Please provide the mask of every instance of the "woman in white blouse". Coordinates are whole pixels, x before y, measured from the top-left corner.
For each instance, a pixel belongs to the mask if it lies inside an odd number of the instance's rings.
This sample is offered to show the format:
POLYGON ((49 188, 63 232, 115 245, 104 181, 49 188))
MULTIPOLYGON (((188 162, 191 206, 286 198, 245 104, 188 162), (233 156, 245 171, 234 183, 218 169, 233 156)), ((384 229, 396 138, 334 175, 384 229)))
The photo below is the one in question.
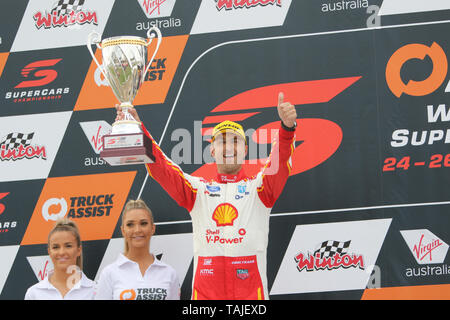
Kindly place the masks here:
POLYGON ((94 282, 87 278, 82 271, 82 246, 79 231, 76 224, 68 219, 59 219, 48 235, 48 253, 54 267, 53 271, 49 272, 48 276, 38 283, 30 287, 25 294, 25 300, 92 300, 94 296, 94 282))
POLYGON ((105 267, 102 271, 99 278, 97 291, 95 299, 100 300, 179 300, 180 296, 180 284, 175 270, 170 266, 156 259, 154 255, 150 253, 150 242, 151 238, 155 232, 155 227, 152 213, 143 200, 131 200, 128 201, 122 214, 122 222, 121 229, 125 242, 125 252, 118 257, 115 262, 105 267))

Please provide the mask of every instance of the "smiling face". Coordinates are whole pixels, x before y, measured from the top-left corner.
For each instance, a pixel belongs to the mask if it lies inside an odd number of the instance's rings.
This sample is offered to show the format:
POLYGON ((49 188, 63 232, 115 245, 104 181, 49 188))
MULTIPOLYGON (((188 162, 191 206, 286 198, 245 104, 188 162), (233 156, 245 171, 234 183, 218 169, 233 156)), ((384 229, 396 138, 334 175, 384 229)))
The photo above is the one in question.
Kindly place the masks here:
POLYGON ((247 154, 248 148, 244 139, 239 135, 230 130, 226 130, 225 132, 218 133, 211 144, 211 155, 215 160, 217 167, 219 173, 228 174, 237 174, 241 168, 245 158, 247 154))
POLYGON ((73 232, 69 231, 55 231, 50 237, 48 247, 48 253, 53 263, 55 270, 60 270, 66 272, 68 267, 72 266, 77 264, 77 258, 81 256, 81 245, 79 245, 75 236, 73 232))
POLYGON ((131 209, 124 214, 121 228, 122 234, 128 246, 128 249, 150 247, 150 237, 154 234, 155 230, 155 226, 152 221, 149 212, 144 209, 131 209))

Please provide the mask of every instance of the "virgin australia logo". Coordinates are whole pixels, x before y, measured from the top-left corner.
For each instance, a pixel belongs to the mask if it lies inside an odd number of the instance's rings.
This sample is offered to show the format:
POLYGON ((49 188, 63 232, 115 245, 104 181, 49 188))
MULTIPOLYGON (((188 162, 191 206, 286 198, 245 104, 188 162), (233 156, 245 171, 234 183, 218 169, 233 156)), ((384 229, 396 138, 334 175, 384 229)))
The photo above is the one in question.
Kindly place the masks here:
POLYGON ((80 122, 80 125, 91 145, 96 154, 100 154, 103 149, 103 142, 102 138, 105 134, 109 134, 111 131, 111 125, 104 121, 91 121, 87 122, 80 122))
POLYGON ((439 238, 432 233, 426 229, 419 229, 417 230, 410 230, 400 231, 409 248, 415 259, 418 264, 434 264, 443 263, 447 254, 449 246, 439 238))
POLYGON ((84 165, 89 166, 106 165, 106 161, 98 156, 103 149, 103 136, 110 133, 112 128, 110 124, 102 120, 101 121, 97 121, 81 122, 79 123, 83 131, 90 143, 93 150, 97 155, 96 157, 87 156, 84 160, 84 165))
POLYGON ((171 16, 176 0, 138 0, 139 5, 145 14, 149 19, 154 18, 171 16))

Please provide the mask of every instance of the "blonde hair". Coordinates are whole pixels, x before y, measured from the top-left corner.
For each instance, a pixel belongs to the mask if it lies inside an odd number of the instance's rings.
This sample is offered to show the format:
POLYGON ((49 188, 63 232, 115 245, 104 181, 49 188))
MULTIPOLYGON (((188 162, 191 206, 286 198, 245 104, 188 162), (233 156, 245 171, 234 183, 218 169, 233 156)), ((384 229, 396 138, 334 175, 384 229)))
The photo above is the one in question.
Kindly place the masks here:
MULTIPOLYGON (((64 231, 72 232, 76 240, 78 248, 79 247, 81 247, 81 239, 78 227, 77 227, 76 223, 67 218, 64 218, 57 220, 54 226, 50 232, 49 231, 48 240, 48 246, 50 246, 50 239, 51 237, 55 232, 64 231)), ((76 264, 80 269, 81 271, 82 269, 83 263, 82 252, 78 258, 77 256, 76 264)))
MULTIPOLYGON (((137 209, 141 209, 147 212, 149 216, 151 224, 153 225, 154 224, 154 220, 153 215, 151 210, 142 199, 139 199, 135 200, 129 200, 126 204, 123 210, 121 218, 123 227, 124 223, 125 214, 129 211, 137 209)), ((125 248, 125 254, 127 254, 129 250, 129 247, 127 242, 125 238, 124 242, 125 248)))

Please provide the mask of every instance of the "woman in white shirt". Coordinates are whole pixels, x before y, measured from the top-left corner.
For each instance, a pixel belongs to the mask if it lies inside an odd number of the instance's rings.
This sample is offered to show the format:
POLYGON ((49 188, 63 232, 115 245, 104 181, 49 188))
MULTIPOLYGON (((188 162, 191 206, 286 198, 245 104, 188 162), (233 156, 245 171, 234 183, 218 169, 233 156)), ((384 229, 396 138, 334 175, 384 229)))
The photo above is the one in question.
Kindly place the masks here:
POLYGON ((50 272, 46 278, 28 289, 25 295, 25 300, 92 300, 94 296, 94 282, 88 279, 82 271, 82 246, 79 231, 75 223, 67 219, 61 219, 56 222, 54 227, 50 232, 48 236, 48 253, 55 269, 50 272))
POLYGON ((154 255, 150 253, 150 240, 155 232, 155 227, 152 213, 143 200, 131 200, 128 201, 122 214, 122 222, 121 229, 125 242, 125 252, 118 257, 115 262, 105 267, 102 271, 99 278, 97 291, 95 299, 100 300, 180 300, 180 286, 178 277, 175 270, 170 266, 156 259, 154 255))

